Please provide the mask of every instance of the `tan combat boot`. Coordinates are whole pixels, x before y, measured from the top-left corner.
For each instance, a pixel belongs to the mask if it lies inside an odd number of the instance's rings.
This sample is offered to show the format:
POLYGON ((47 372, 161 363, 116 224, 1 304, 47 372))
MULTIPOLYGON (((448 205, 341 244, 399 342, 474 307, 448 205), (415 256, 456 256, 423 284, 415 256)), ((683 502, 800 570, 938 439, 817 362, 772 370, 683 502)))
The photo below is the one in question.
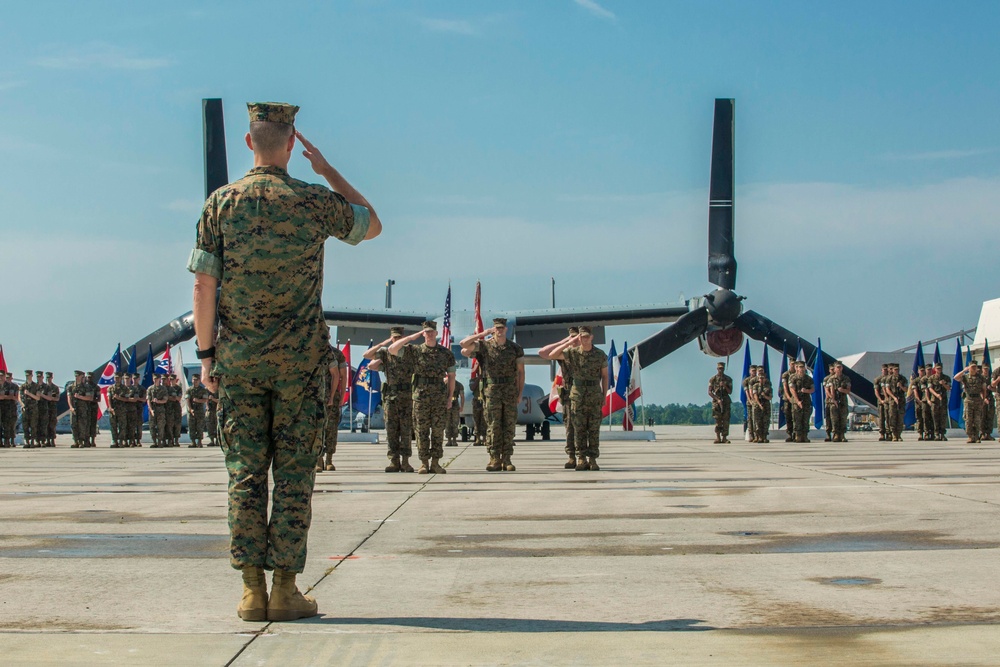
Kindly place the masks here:
POLYGON ((289 621, 318 615, 318 606, 315 599, 310 596, 303 595, 298 589, 295 582, 296 573, 275 569, 270 599, 267 606, 267 621, 289 621))
POLYGON ((589 461, 589 470, 594 471, 598 471, 601 469, 600 468, 597 463, 597 459, 595 457, 591 457, 589 461))
POLYGON ((400 472, 401 469, 400 458, 398 455, 394 455, 391 459, 390 463, 385 469, 385 473, 391 473, 400 472))
POLYGON ((589 464, 586 457, 578 457, 575 469, 578 471, 582 471, 589 470, 589 464))
POLYGON ((332 461, 332 456, 333 456, 332 452, 328 452, 325 457, 325 470, 330 471, 335 471, 336 469, 332 461))
POLYGON ((316 471, 319 472, 323 471, 324 469, 322 458, 318 458, 315 468, 316 471))
POLYGON ((409 462, 409 456, 402 456, 400 462, 400 468, 402 472, 413 473, 414 469, 409 462))
POLYGON ((512 462, 509 455, 503 457, 502 462, 503 468, 505 471, 512 472, 516 471, 516 468, 512 462))
POLYGON ((575 469, 576 465, 576 461, 575 457, 571 456, 570 456, 568 461, 564 464, 564 468, 567 469, 575 469))
POLYGON ((417 471, 418 474, 429 474, 430 470, 429 469, 429 459, 421 459, 421 467, 417 471))
POLYGON ((499 459, 495 455, 491 455, 490 460, 486 467, 486 470, 491 472, 500 471, 501 469, 501 464, 499 459))
POLYGON ((446 474, 447 470, 440 465, 438 457, 431 459, 430 471, 439 474, 446 474))
POLYGON ((258 567, 246 567, 242 569, 243 587, 242 599, 237 609, 238 616, 245 621, 267 621, 268 594, 266 588, 266 580, 264 570, 258 567))

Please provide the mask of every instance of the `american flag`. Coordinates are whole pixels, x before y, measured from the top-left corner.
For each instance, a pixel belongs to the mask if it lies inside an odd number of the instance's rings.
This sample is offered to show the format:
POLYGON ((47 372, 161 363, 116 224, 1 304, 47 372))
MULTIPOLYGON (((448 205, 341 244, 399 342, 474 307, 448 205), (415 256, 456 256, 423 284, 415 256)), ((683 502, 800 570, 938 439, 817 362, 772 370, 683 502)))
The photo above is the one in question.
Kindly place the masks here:
POLYGON ((443 326, 441 336, 441 344, 450 349, 451 343, 451 288, 449 283, 446 299, 444 311, 443 326))
MULTIPOLYGON (((480 334, 484 329, 481 313, 481 283, 477 281, 475 294, 474 307, 475 322, 474 325, 474 334, 480 334)), ((473 357, 471 368, 471 377, 478 377, 479 373, 478 361, 473 357)))

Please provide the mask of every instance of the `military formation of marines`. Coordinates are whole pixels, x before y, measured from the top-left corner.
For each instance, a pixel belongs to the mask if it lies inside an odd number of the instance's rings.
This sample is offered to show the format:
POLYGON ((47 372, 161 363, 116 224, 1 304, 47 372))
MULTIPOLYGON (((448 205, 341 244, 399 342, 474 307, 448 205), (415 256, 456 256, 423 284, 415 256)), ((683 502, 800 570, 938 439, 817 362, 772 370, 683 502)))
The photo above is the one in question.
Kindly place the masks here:
MULTIPOLYGON (((873 382, 878 408, 879 441, 901 441, 907 404, 912 402, 916 420, 914 426, 919 441, 945 441, 950 420, 948 400, 953 380, 945 374, 941 363, 927 364, 917 369, 917 374, 909 380, 901 374, 899 363, 882 363, 881 374, 873 382)), ((995 440, 992 433, 997 424, 997 403, 1000 392, 1000 368, 992 372, 989 366, 973 362, 954 377, 962 389, 967 444, 995 440)), ((812 395, 815 391, 814 379, 807 374, 805 361, 793 361, 780 378, 781 406, 786 419, 787 442, 808 442, 809 426, 812 410, 812 395)), ((822 384, 824 395, 824 423, 828 442, 846 442, 851 384, 840 361, 830 365, 822 384)), ((762 366, 752 366, 742 385, 747 397, 747 439, 752 442, 768 443, 773 392, 762 366)), ((725 372, 725 363, 718 363, 716 375, 709 380, 708 393, 712 400, 712 412, 715 423, 716 443, 729 442, 728 437, 733 381, 725 372)))

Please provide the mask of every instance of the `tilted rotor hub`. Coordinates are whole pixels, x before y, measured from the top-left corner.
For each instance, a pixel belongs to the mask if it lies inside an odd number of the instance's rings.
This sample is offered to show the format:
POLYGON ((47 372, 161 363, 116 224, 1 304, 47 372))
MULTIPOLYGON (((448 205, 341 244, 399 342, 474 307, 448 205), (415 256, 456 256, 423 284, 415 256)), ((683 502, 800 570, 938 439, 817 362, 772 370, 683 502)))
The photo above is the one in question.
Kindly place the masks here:
POLYGON ((732 325, 742 312, 742 302, 745 298, 730 290, 720 288, 707 295, 705 299, 705 305, 713 324, 722 327, 727 327, 732 325))

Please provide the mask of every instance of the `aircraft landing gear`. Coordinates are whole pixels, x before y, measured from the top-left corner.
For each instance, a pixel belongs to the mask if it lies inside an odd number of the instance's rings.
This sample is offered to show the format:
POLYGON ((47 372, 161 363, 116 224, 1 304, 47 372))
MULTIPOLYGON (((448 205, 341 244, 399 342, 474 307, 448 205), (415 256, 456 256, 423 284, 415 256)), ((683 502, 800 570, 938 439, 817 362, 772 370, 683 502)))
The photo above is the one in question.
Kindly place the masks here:
POLYGON ((535 433, 535 424, 526 424, 526 441, 533 441, 535 433))
POLYGON ((468 442, 470 438, 470 430, 468 426, 463 423, 460 428, 460 437, 463 442, 468 442))
POLYGON ((542 423, 540 431, 541 431, 542 441, 550 441, 550 425, 548 421, 542 423))

